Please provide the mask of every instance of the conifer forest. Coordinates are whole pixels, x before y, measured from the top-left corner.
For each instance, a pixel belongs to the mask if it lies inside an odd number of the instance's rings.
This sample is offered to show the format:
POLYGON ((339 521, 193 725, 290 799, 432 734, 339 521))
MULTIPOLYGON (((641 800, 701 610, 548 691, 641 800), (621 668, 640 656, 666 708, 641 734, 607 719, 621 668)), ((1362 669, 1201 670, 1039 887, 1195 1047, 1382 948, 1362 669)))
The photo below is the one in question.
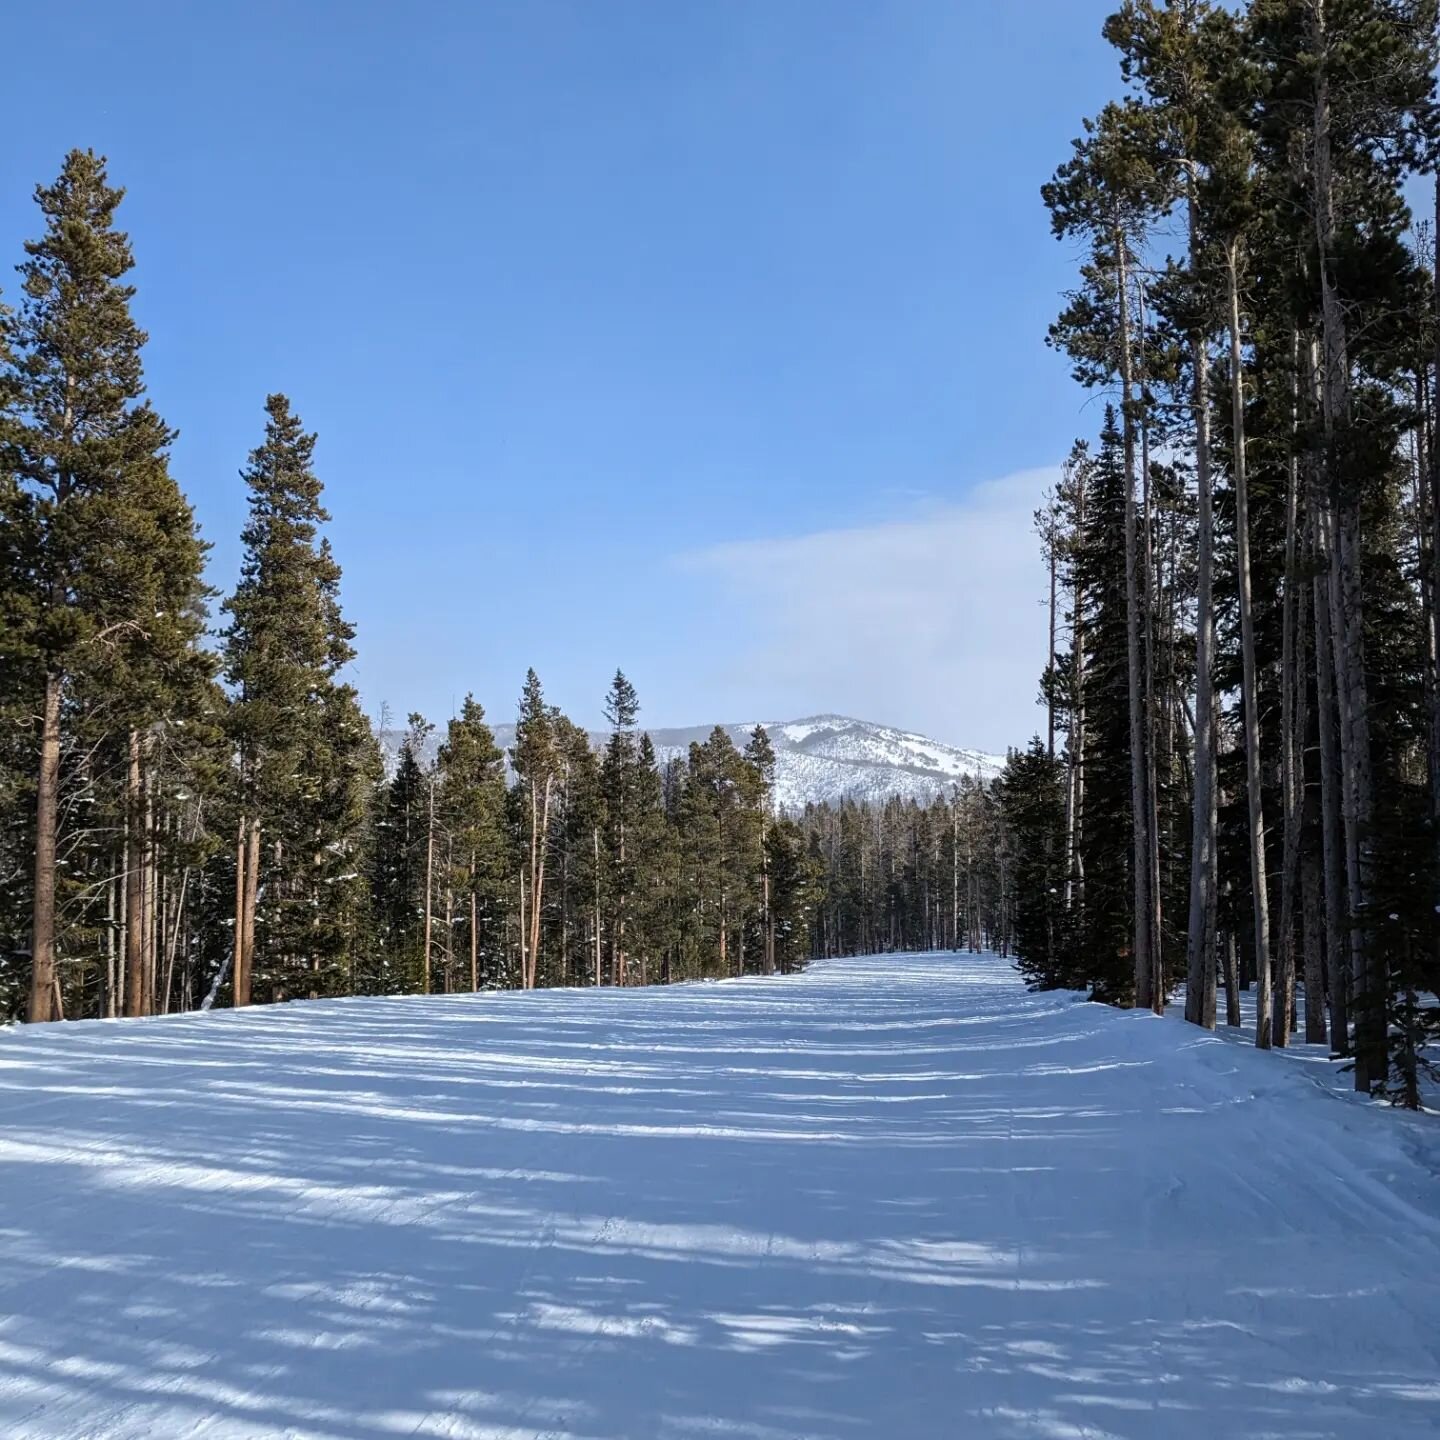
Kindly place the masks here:
POLYGON ((1090 118, 1043 192, 1055 235, 1076 255, 1076 281, 1048 337, 1101 402, 1099 431, 1077 440, 1060 483, 1035 518, 1052 579, 1051 657, 1041 682, 1057 743, 1016 758, 1006 782, 1012 819, 1033 869, 1017 886, 1016 943, 1036 984, 1078 986, 1119 1004, 1162 1008, 1183 982, 1186 1019, 1214 1029, 1219 1005, 1239 1025, 1241 991, 1254 987, 1256 1046, 1285 1046, 1297 1031, 1352 1059, 1354 1085, 1418 1106, 1425 1048, 1440 1028, 1440 715, 1436 630, 1440 577, 1440 445, 1437 441, 1437 145, 1435 5, 1354 0, 1254 0, 1245 7, 1133 0, 1105 22, 1119 70, 1115 99, 1090 118))
POLYGON ((240 477, 249 503, 240 580, 228 595, 208 585, 205 542, 170 461, 171 423, 147 398, 119 188, 100 155, 77 149, 43 186, 0 331, 4 750, 0 762, 0 1014, 33 1020, 158 1013, 313 996, 641 983, 798 969, 812 956, 945 946, 1013 950, 1031 981, 1160 1011, 1181 984, 1192 1022, 1239 1024, 1240 992, 1255 987, 1257 1046, 1284 1046, 1298 1030, 1352 1059, 1355 1085, 1417 1105, 1426 1047, 1440 1025, 1440 677, 1436 636, 1440 538, 1435 219, 1423 208, 1437 150, 1434 7, 1423 0, 1255 1, 1246 7, 1133 0, 1105 22, 1117 65, 1115 99, 1091 117, 1043 190, 1055 235, 1076 258, 1075 283, 1048 335, 1099 404, 1035 521, 1050 576, 1050 658, 1040 682, 1047 729, 993 784, 966 780, 935 802, 843 803, 780 814, 772 799, 773 752, 760 726, 742 751, 722 732, 661 764, 639 722, 639 697, 620 671, 604 703, 611 736, 600 750, 525 676, 507 755, 473 696, 441 727, 416 714, 389 765, 344 670, 361 642, 344 616, 314 436, 282 393, 267 397, 240 477))
POLYGON ((415 714, 390 765, 344 669, 360 643, 341 606, 341 562, 329 545, 317 442, 283 393, 266 396, 240 477, 249 505, 239 583, 219 596, 206 581, 206 545, 168 457, 174 432, 145 395, 143 334, 131 315, 133 255, 119 215, 123 194, 99 155, 73 150, 54 182, 37 188, 36 237, 24 243, 19 285, 1 315, 3 706, 0 788, 0 1016, 35 1021, 157 1014, 303 998, 567 985, 623 985, 798 970, 812 955, 981 943, 1004 928, 995 797, 966 779, 946 799, 779 814, 771 796, 774 755, 762 726, 740 750, 723 729, 662 766, 639 722, 639 696, 619 671, 603 703, 611 735, 602 750, 549 702, 534 671, 523 678, 509 755, 496 746, 482 703, 470 696, 442 729, 415 714))
POLYGON ((73 0, 15 12, 17 156, 0 167, 0 1440, 1414 1440, 1440 1415, 1440 0, 1049 0, 466 5, 118 6, 73 0))

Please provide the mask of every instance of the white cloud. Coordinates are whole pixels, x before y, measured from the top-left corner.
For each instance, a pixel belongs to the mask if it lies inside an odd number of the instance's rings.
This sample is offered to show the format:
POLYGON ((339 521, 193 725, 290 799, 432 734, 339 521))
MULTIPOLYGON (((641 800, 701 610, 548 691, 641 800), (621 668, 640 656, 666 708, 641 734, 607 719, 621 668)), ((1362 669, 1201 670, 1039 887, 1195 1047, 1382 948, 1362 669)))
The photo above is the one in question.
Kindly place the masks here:
POLYGON ((1047 581, 1031 519, 1044 491, 1059 475, 1054 468, 1028 471, 977 486, 964 498, 873 525, 797 536, 720 544, 684 557, 685 568, 713 580, 743 616, 743 638, 723 683, 739 712, 782 717, 827 709, 919 730, 958 744, 996 750, 1023 744, 1044 722, 1035 699, 1045 658, 1047 581))

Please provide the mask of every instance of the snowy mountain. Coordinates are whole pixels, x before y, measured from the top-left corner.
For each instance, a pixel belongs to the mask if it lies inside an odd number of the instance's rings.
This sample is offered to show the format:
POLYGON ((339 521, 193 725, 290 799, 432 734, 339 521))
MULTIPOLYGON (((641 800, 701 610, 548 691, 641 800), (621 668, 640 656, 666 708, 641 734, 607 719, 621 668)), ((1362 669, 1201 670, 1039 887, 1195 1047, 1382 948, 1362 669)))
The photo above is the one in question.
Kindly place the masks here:
MULTIPOLYGON (((845 798, 880 802, 893 796, 925 802, 948 790, 963 776, 992 780, 1004 766, 1004 757, 950 746, 914 733, 838 715, 820 715, 793 721, 763 722, 776 752, 776 801, 783 809, 799 809, 808 803, 835 803, 845 798)), ((676 730, 658 730, 650 732, 662 762, 675 754, 683 754, 692 741, 704 741, 713 726, 676 730)), ((737 746, 743 749, 754 723, 724 726, 737 746)))
MULTIPOLYGON (((926 802, 947 791, 963 776, 990 780, 1000 773, 1005 757, 952 746, 918 734, 844 716, 820 715, 792 721, 763 721, 776 753, 776 801, 782 809, 797 810, 808 804, 836 803, 845 798, 876 802, 896 797, 926 802)), ((683 756, 692 742, 704 742, 715 726, 654 729, 649 732, 662 765, 673 757, 683 756)), ((723 725, 738 748, 743 748, 755 722, 723 725)), ((380 734, 388 756, 397 752, 403 732, 389 730, 380 734)), ((504 748, 513 743, 514 726, 495 726, 496 741, 504 748)), ((592 741, 599 749, 607 736, 592 731, 592 741)))

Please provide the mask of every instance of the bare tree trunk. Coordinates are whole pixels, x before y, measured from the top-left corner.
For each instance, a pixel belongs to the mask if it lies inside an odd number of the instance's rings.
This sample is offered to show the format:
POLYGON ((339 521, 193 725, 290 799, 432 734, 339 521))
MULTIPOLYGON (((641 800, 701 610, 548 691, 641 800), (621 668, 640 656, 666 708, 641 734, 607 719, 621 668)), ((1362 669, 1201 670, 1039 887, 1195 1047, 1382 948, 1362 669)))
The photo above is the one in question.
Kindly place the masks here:
POLYGON ((951 807, 952 835, 952 878, 951 913, 951 948, 958 952, 961 948, 960 929, 959 874, 959 806, 958 791, 952 796, 951 807))
POLYGON ((454 890, 447 877, 454 875, 451 861, 451 846, 447 841, 447 858, 446 871, 447 881, 444 892, 445 900, 444 939, 444 993, 449 994, 455 989, 453 977, 454 963, 453 939, 454 935, 454 890))
POLYGON ((1346 886, 1346 851, 1342 820, 1343 781, 1335 708, 1334 655, 1330 577, 1331 568, 1328 507, 1317 483, 1312 486, 1312 597, 1316 631, 1315 654, 1320 769, 1320 821, 1322 845, 1325 967, 1330 1011, 1330 1042, 1333 1053, 1343 1056, 1350 1053, 1348 1018, 1350 960, 1344 913, 1346 886))
POLYGON ((541 924, 541 915, 548 835, 548 821, 554 777, 547 775, 544 783, 543 804, 537 805, 536 789, 532 783, 532 835, 531 839, 532 873, 529 955, 525 988, 534 989, 538 980, 538 959, 541 924), (538 835, 534 822, 538 815, 538 835))
MULTIPOLYGON (((184 922, 185 908, 191 867, 187 864, 182 871, 173 924, 169 934, 166 949, 166 966, 162 1013, 170 1013, 170 1003, 177 952, 184 922)), ((198 839, 202 822, 203 804, 197 803, 191 838, 191 845, 198 839)))
POLYGON ((1233 931, 1228 931, 1226 935, 1225 958, 1225 983, 1227 1010, 1227 1026, 1238 1029, 1242 1022, 1242 1016, 1239 995, 1239 969, 1237 949, 1237 938, 1233 931))
POLYGON ((1057 574, 1057 552, 1053 518, 1046 548, 1048 552, 1049 572, 1048 629, 1048 644, 1046 700, 1047 708, 1047 752, 1052 762, 1055 757, 1056 716, 1053 689, 1056 652, 1057 574))
MULTIPOLYGON (((1216 1023, 1216 937, 1213 931, 1216 848, 1214 777, 1216 742, 1214 720, 1213 484, 1210 447, 1208 346, 1198 328, 1191 341, 1194 425, 1198 500, 1198 552, 1196 634, 1196 692, 1192 824, 1192 847, 1187 936, 1187 985, 1185 1019, 1213 1031, 1216 1023)), ((1191 254, 1198 250, 1196 208, 1193 196, 1190 202, 1191 254)))
POLYGON ((1148 1008, 1154 1003, 1150 882, 1151 869, 1145 716, 1143 712, 1143 670, 1141 644, 1139 576, 1139 552, 1135 498, 1135 459, 1133 377, 1130 340, 1128 242, 1121 225, 1116 223, 1114 237, 1118 266, 1117 285, 1121 350, 1122 408, 1122 441, 1125 473, 1124 534, 1126 585, 1127 669, 1128 690, 1133 854, 1133 940, 1134 1006, 1148 1008))
POLYGON ((107 1018, 114 1018, 117 1013, 117 947, 116 884, 113 880, 106 883, 106 941, 105 945, 106 967, 103 1015, 107 1018))
POLYGON ((259 819, 252 817, 248 822, 247 830, 242 944, 245 963, 243 997, 237 988, 235 1004, 248 1006, 252 1001, 256 944, 256 923, 258 902, 261 847, 261 827, 259 819))
POLYGON ((141 782, 143 799, 143 867, 145 906, 144 910, 142 971, 144 987, 143 1014, 152 1016, 156 1010, 157 959, 160 923, 163 917, 158 892, 158 876, 155 817, 149 759, 152 738, 147 735, 142 746, 144 759, 141 782))
POLYGON ((518 943, 522 988, 529 989, 528 932, 526 902, 525 869, 523 865, 519 869, 518 883, 519 887, 519 910, 518 943))
POLYGON ((143 783, 140 731, 132 729, 129 733, 125 804, 125 881, 127 893, 125 945, 126 984, 125 1013, 128 1018, 145 1015, 144 965, 145 961, 145 848, 142 833, 143 818, 142 793, 143 783))
MULTIPOLYGON (((1086 591, 1077 575, 1072 598, 1072 685, 1074 709, 1069 740, 1072 773, 1068 796, 1067 841, 1069 860, 1067 867, 1067 908, 1083 916, 1085 900, 1084 836, 1086 743, 1086 685, 1084 608, 1086 591)), ((1078 543, 1086 523, 1086 485, 1082 471, 1075 479, 1075 538, 1078 543)))
POLYGON ((1308 1044, 1324 1044, 1327 1040, 1324 969, 1320 925, 1322 890, 1319 859, 1311 848, 1302 857, 1301 882, 1304 946, 1305 1039, 1308 1044))
POLYGON ((1160 863, 1155 684, 1155 639, 1157 576, 1153 537, 1154 533, 1147 391, 1145 290, 1142 280, 1138 288, 1138 306, 1142 409, 1140 414, 1142 515, 1143 543, 1142 550, 1143 582, 1141 588, 1144 682, 1144 717, 1149 877, 1147 887, 1150 910, 1151 958, 1151 1009, 1163 1016, 1166 1002, 1166 983, 1164 971, 1161 867, 1160 863))
MULTIPOLYGON (((626 896, 622 894, 618 898, 616 909, 614 945, 615 951, 617 984, 629 984, 629 959, 626 942, 626 896)), ((622 874, 625 873, 627 837, 626 827, 623 818, 619 826, 619 858, 622 874)))
MULTIPOLYGON (((771 911, 770 880, 768 860, 768 812, 762 810, 760 837, 760 850, 762 885, 763 944, 762 971, 766 976, 775 974, 775 936, 773 918, 771 911)), ((928 893, 927 889, 927 920, 929 915, 928 893)))
POLYGON ((1227 295, 1229 307, 1231 388, 1236 518, 1236 538, 1242 656, 1242 687, 1251 881, 1254 921, 1255 962, 1257 979, 1256 1046, 1267 1049, 1271 1042, 1272 986, 1262 784, 1258 686, 1256 666, 1249 533, 1248 492, 1238 274, 1238 241, 1231 241, 1227 251, 1227 295))
POLYGON ((56 864, 61 733, 60 725, 62 684, 60 673, 52 671, 45 676, 41 737, 37 781, 35 855, 32 928, 32 969, 27 1018, 31 1024, 58 1018, 55 997, 57 981, 55 958, 56 864))
POLYGON ((1281 674, 1282 696, 1281 743, 1282 847, 1279 971, 1271 1030, 1272 1044, 1285 1047, 1293 1028, 1296 965, 1296 895, 1300 878, 1301 775, 1303 763, 1304 688, 1299 681, 1303 668, 1304 636, 1299 632, 1304 615, 1299 602, 1299 576, 1297 560, 1299 469, 1297 449, 1299 437, 1299 332, 1292 334, 1292 363, 1295 369, 1292 383, 1291 450, 1287 468, 1281 674))
POLYGON ((1385 1009, 1389 979, 1384 959, 1368 941, 1373 791, 1364 642, 1360 495, 1356 477, 1339 475, 1337 465, 1347 448, 1342 441, 1351 417, 1347 326, 1333 275, 1335 228, 1326 0, 1312 0, 1313 47, 1317 57, 1312 154, 1313 195, 1319 265, 1323 349, 1322 398, 1328 478, 1336 522, 1331 550, 1332 616, 1337 707, 1339 712, 1343 815, 1345 836, 1352 1005, 1355 1011, 1355 1088, 1366 1092, 1384 1080, 1388 1068, 1385 1009))
POLYGON ((233 1002, 237 1007, 248 1003, 248 987, 244 985, 242 980, 248 960, 244 950, 244 927, 246 886, 247 820, 242 816, 238 823, 235 856, 236 866, 232 974, 233 1002))
POLYGON ((1440 663, 1440 638, 1435 631, 1440 622, 1440 172, 1435 179, 1435 264, 1433 280, 1435 316, 1435 393, 1430 407, 1429 464, 1429 548, 1428 585, 1431 601, 1430 612, 1431 706, 1429 740, 1432 819, 1440 823, 1440 673, 1435 672, 1440 663))
POLYGON ((593 849, 596 881, 595 888, 593 922, 594 926, 593 945, 593 957, 594 983, 597 988, 602 985, 602 909, 600 880, 601 872, 600 828, 596 825, 592 830, 593 849))
POLYGON ((423 933, 422 993, 428 995, 432 990, 431 967, 433 899, 434 845, 434 779, 432 774, 428 785, 427 808, 427 831, 423 933))
POLYGON ((474 858, 472 854, 471 869, 471 887, 469 897, 469 913, 470 981, 472 994, 478 992, 479 987, 478 972, 478 901, 474 886, 474 858))

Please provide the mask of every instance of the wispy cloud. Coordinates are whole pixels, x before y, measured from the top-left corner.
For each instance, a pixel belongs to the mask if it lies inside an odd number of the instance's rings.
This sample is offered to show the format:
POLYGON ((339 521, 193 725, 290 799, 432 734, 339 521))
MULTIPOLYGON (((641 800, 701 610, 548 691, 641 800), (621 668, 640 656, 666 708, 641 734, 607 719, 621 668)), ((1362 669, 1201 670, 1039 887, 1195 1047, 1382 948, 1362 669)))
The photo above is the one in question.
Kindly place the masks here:
POLYGON ((881 523, 784 538, 718 544, 681 558, 686 570, 712 581, 741 620, 742 639, 723 680, 741 708, 760 714, 791 714, 826 709, 915 728, 956 743, 996 750, 1025 742, 1043 720, 1034 700, 1045 655, 1045 577, 1032 524, 1032 513, 1059 472, 1054 468, 1024 472, 976 486, 963 500, 930 506, 881 523))

